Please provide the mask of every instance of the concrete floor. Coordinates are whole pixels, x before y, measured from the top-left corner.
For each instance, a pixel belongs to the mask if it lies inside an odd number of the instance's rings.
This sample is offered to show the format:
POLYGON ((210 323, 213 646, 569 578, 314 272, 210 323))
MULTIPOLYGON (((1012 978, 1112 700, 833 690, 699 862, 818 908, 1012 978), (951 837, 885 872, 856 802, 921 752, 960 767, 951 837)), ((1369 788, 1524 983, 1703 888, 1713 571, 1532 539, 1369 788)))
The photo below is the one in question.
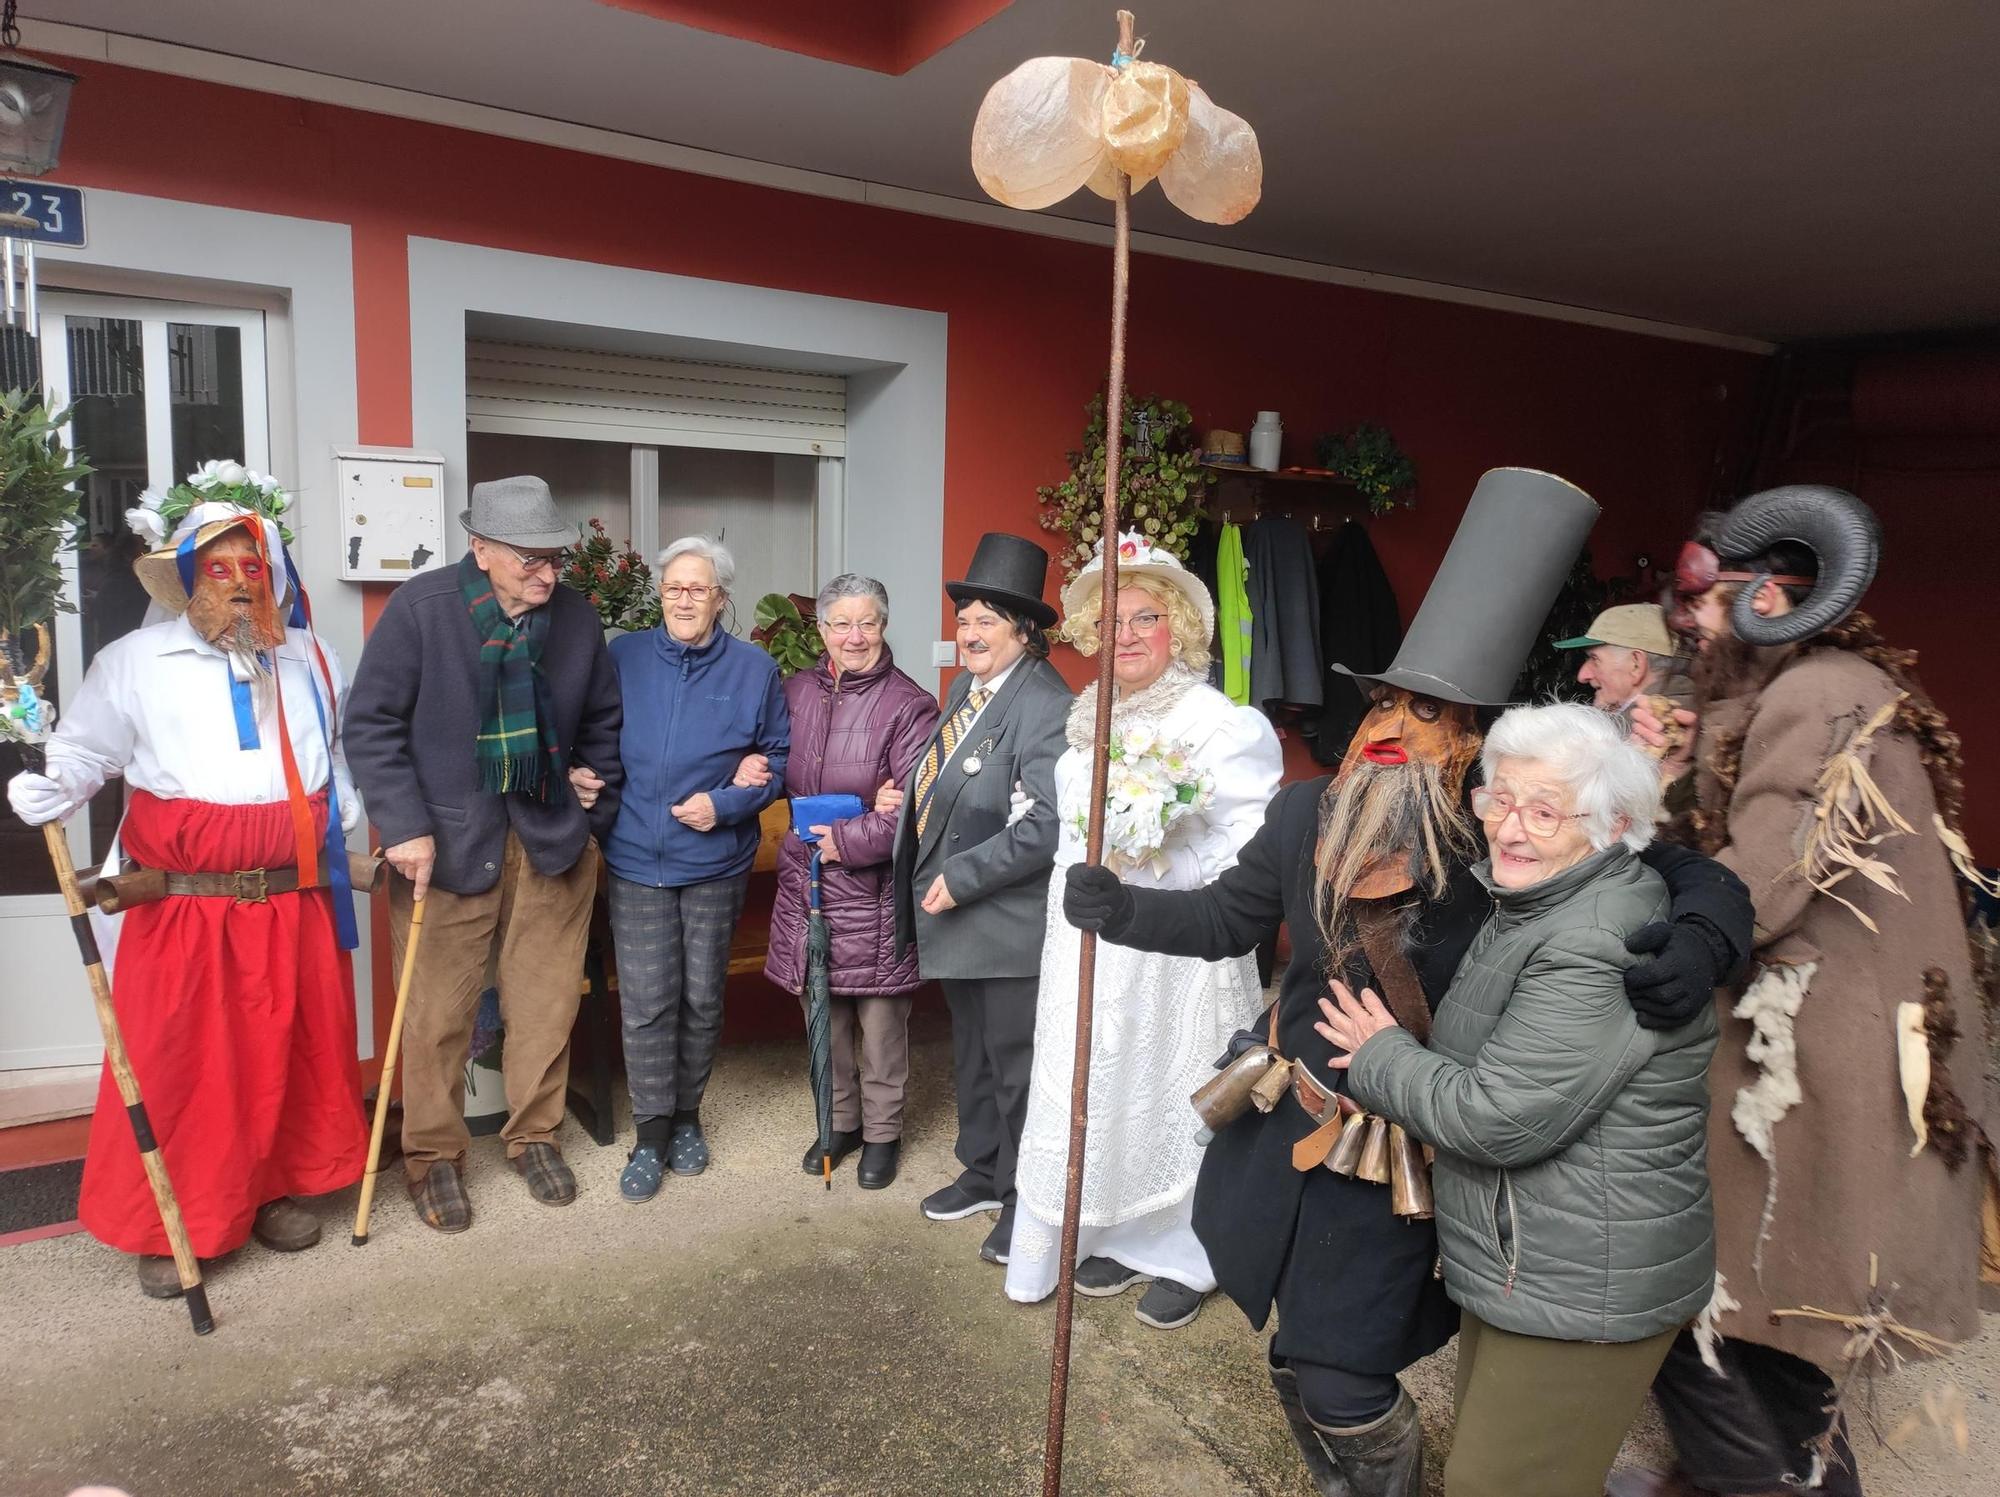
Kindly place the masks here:
MULTIPOLYGON (((634 1208, 615 1195, 624 1148, 597 1149, 571 1125, 566 1140, 582 1196, 561 1211, 534 1205, 492 1139, 475 1142, 470 1169, 474 1228, 450 1239, 421 1228, 393 1175, 385 1178, 369 1246, 348 1246, 355 1192, 317 1202, 328 1228, 320 1247, 290 1259, 250 1246, 211 1273, 216 1333, 195 1339, 181 1306, 141 1300, 128 1261, 80 1235, 7 1249, 0 1263, 0 1494, 43 1497, 88 1481, 117 1484, 138 1497, 260 1493, 441 1494, 976 1494, 1038 1491, 1052 1309, 1007 1303, 999 1272, 976 1257, 988 1220, 927 1224, 916 1202, 952 1174, 948 1050, 930 1039, 918 1045, 903 1176, 889 1191, 859 1192, 846 1166, 829 1195, 797 1168, 810 1117, 798 1051, 780 1046, 726 1049, 703 1111, 717 1159, 703 1178, 669 1181, 655 1202, 634 1208)), ((1263 1378, 1260 1345, 1228 1302, 1212 1300, 1192 1327, 1164 1334, 1138 1324, 1128 1297, 1077 1303, 1066 1489, 1109 1494, 1309 1493, 1263 1378)), ((1913 1367, 1878 1388, 1882 1430, 1950 1376, 1969 1396, 1973 1449, 1962 1459, 1927 1429, 1896 1453, 1861 1439, 1870 1497, 2000 1494, 2000 1316, 1988 1316, 1985 1335, 1949 1368, 1913 1367)), ((1410 1372, 1435 1441, 1449 1428, 1450 1349, 1410 1372)), ((1627 1446, 1628 1459, 1658 1459, 1660 1438, 1650 1412, 1627 1446)))

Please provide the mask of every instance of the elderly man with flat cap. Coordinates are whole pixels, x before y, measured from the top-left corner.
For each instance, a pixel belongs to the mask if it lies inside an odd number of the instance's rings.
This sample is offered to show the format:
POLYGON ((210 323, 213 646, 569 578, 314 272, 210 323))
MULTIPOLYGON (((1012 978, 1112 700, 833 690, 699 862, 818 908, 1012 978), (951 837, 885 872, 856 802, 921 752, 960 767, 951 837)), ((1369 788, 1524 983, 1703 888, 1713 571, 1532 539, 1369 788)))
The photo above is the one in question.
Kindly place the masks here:
POLYGON ((1016 1160, 1026 1116, 1048 888, 1058 841, 1053 778, 1073 694, 1048 660, 1047 629, 1057 613, 1042 599, 1049 559, 1040 547, 1021 537, 993 532, 981 538, 965 578, 945 586, 957 610, 957 644, 966 669, 948 691, 939 728, 910 773, 893 853, 898 952, 915 945, 923 978, 940 980, 951 1013, 961 1175, 923 1200, 922 1211, 931 1220, 952 1221, 997 1209, 1000 1215, 979 1250, 986 1261, 1006 1265, 1013 1228, 1016 1160), (1017 788, 1029 803, 1024 814, 1012 814, 1017 788))
POLYGON ((350 763, 393 868, 390 926, 399 969, 415 901, 426 900, 424 931, 405 1022, 403 1144, 408 1185, 421 1221, 438 1231, 461 1232, 472 1220, 461 1174, 470 1137, 462 1116, 463 1074, 484 975, 495 950, 504 1027, 503 1076, 511 1114, 502 1130, 508 1154, 536 1200, 554 1206, 574 1200, 576 1185, 555 1141, 565 1108, 569 1049, 600 859, 597 843, 615 819, 623 776, 618 754, 622 714, 618 684, 594 606, 556 580, 564 551, 577 538, 540 478, 516 477, 476 485, 461 520, 471 537, 459 564, 414 578, 392 594, 360 660, 345 720, 350 763))

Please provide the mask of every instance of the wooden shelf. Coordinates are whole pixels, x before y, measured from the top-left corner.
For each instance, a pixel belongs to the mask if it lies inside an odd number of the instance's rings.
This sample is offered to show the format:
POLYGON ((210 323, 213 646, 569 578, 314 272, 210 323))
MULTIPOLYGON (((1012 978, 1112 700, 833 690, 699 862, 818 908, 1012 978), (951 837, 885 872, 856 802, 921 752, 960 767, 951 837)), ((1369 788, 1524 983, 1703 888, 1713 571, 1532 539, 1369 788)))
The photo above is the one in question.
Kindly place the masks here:
POLYGON ((1359 492, 1351 482, 1337 475, 1293 469, 1267 470, 1237 465, 1203 462, 1200 467, 1220 477, 1229 477, 1261 484, 1268 483, 1310 486, 1344 490, 1359 497, 1359 492))

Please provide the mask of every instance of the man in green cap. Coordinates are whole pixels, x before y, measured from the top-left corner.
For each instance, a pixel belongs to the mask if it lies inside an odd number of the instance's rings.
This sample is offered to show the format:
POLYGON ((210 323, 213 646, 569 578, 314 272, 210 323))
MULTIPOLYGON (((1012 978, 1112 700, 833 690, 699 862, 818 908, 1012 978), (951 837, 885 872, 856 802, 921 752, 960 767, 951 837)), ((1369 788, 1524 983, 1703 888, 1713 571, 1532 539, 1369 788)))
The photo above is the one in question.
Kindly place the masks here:
POLYGON ((1628 604, 1602 610, 1582 636, 1555 642, 1558 649, 1583 649, 1587 654, 1576 675, 1579 683, 1594 689, 1593 705, 1605 712, 1622 712, 1644 697, 1654 695, 1676 696, 1672 679, 1678 671, 1677 652, 1660 606, 1655 604, 1628 604))

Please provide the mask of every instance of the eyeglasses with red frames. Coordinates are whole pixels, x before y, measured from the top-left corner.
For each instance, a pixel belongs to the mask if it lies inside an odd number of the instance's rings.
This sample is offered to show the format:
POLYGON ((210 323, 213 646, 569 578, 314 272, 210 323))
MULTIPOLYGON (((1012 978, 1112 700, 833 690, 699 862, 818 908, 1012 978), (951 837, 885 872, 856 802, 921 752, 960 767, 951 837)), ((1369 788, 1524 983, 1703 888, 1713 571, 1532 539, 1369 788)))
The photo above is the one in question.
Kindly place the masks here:
POLYGON ((1502 822, 1511 814, 1518 812, 1523 828, 1529 836, 1544 840, 1556 836, 1566 821, 1579 819, 1587 813, 1561 813, 1544 803, 1519 804, 1510 793, 1479 787, 1472 792, 1470 799, 1473 812, 1486 823, 1496 825, 1502 822))

